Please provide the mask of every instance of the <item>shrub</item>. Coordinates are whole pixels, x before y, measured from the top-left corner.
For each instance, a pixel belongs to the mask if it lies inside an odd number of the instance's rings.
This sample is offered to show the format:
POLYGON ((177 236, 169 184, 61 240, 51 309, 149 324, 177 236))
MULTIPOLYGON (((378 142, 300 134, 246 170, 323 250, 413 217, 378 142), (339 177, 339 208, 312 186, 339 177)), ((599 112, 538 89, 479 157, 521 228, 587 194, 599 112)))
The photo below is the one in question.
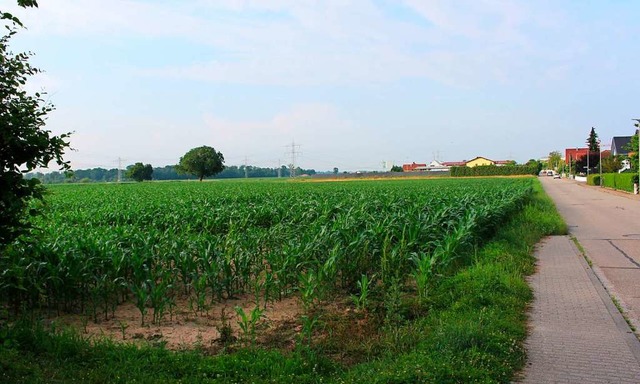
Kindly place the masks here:
POLYGON ((597 186, 601 184, 601 176, 598 174, 594 175, 589 175, 587 182, 588 185, 593 185, 597 186))
POLYGON ((627 191, 628 192, 633 192, 633 188, 634 180, 637 180, 638 175, 629 173, 608 173, 602 175, 603 183, 604 186, 609 188, 627 191))
POLYGON ((537 166, 527 166, 523 165, 517 166, 506 166, 484 165, 485 166, 468 167, 464 166, 456 167, 451 167, 451 176, 455 177, 470 176, 501 176, 524 175, 537 175, 538 171, 537 166))

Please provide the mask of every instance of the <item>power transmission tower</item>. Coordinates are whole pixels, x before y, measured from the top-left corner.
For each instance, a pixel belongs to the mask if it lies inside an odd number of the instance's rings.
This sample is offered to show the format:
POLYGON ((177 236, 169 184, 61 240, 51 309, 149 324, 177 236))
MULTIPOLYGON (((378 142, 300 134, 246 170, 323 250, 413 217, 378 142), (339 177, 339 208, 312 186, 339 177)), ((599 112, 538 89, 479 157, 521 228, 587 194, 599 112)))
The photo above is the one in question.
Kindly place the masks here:
POLYGON ((280 159, 278 159, 277 168, 277 177, 280 178, 281 176, 281 163, 280 159))
POLYGON ((299 144, 295 144, 295 140, 294 142, 293 139, 291 144, 285 147, 290 148, 290 152, 289 150, 288 153, 291 157, 290 170, 290 177, 295 177, 296 161, 296 156, 301 154, 303 153, 299 151, 295 148, 299 148, 301 146, 299 144))
POLYGON ((243 177, 248 178, 248 172, 247 163, 248 161, 246 156, 245 155, 244 164, 244 172, 245 176, 243 177))

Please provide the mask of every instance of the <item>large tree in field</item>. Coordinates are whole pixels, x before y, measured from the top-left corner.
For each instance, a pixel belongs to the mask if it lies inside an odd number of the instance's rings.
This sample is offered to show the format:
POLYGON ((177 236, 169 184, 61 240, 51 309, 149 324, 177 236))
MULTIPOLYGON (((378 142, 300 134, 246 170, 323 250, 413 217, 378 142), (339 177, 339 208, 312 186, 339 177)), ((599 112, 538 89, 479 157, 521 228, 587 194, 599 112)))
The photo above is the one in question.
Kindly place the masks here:
MULTIPOLYGON (((55 161, 61 169, 69 170, 69 164, 63 160, 64 150, 69 147, 68 134, 54 135, 49 131, 44 129, 47 114, 55 108, 44 100, 42 93, 28 94, 24 88, 28 78, 41 71, 28 64, 31 54, 23 53, 13 54, 9 48, 10 39, 17 33, 17 29, 22 26, 19 20, 10 14, 0 11, 0 18, 5 25, 7 33, 0 38, 0 218, 0 249, 15 239, 28 228, 28 216, 38 213, 29 207, 30 200, 43 198, 43 190, 37 179, 26 180, 22 175, 39 167, 47 167, 51 161, 55 161)), ((38 5, 34 0, 22 0, 17 3, 25 7, 33 7, 38 5)))
POLYGON ((202 147, 194 148, 189 151, 182 157, 180 159, 179 163, 176 167, 177 171, 181 173, 185 173, 194 175, 198 177, 201 182, 204 177, 212 176, 220 172, 224 169, 224 158, 222 153, 216 151, 213 147, 203 146, 202 147))
POLYGON ((138 182, 141 182, 145 180, 152 180, 153 168, 150 164, 142 165, 144 164, 140 162, 138 162, 128 168, 125 176, 138 182))

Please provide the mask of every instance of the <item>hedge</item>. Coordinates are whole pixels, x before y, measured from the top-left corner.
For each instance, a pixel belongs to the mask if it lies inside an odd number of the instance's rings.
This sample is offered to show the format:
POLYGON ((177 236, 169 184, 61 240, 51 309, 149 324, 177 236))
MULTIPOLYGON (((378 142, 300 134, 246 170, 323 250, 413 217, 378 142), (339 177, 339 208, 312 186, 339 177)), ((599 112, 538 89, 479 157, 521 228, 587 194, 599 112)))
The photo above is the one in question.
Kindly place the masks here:
MULTIPOLYGON (((607 173, 602 175, 602 183, 604 187, 632 192, 634 191, 633 185, 637 178, 637 174, 633 173, 607 173)), ((590 185, 599 185, 600 174, 590 175, 588 178, 587 183, 590 185)))
POLYGON ((455 177, 468 176, 501 176, 524 175, 538 175, 538 166, 527 166, 523 165, 515 166, 506 166, 484 165, 483 166, 469 167, 463 166, 451 167, 450 172, 451 176, 455 177))

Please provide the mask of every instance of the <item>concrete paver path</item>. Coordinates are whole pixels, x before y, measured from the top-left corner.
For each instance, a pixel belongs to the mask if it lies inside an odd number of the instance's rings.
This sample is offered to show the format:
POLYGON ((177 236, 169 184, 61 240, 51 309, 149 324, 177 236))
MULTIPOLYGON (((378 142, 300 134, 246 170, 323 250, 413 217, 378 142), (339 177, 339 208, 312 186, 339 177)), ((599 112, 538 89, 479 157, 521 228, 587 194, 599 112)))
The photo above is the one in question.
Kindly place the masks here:
POLYGON ((635 322, 640 309, 636 305, 637 291, 640 287, 640 265, 634 264, 640 261, 640 234, 640 209, 640 201, 578 185, 572 181, 542 179, 545 190, 554 200, 559 211, 569 226, 570 232, 584 246, 586 255, 593 261, 594 269, 591 269, 568 236, 551 237, 545 240, 537 250, 538 269, 530 281, 535 297, 530 314, 531 333, 527 341, 528 361, 523 374, 523 383, 640 383, 640 343, 614 305, 605 287, 616 296, 621 292, 620 299, 635 322), (605 273, 607 269, 614 270, 610 280, 605 273))
POLYGON ((550 178, 541 178, 545 191, 554 201, 558 210, 568 224, 570 234, 576 238, 593 264, 593 269, 606 288, 623 306, 625 313, 637 329, 640 329, 640 196, 625 194, 614 194, 598 187, 590 187, 568 180, 554 180, 550 178))
POLYGON ((640 346, 635 336, 626 329, 627 325, 568 236, 558 236, 546 239, 536 253, 538 260, 538 270, 529 280, 536 296, 530 314, 531 332, 526 344, 528 355, 528 361, 524 373, 524 383, 640 383, 640 346))

